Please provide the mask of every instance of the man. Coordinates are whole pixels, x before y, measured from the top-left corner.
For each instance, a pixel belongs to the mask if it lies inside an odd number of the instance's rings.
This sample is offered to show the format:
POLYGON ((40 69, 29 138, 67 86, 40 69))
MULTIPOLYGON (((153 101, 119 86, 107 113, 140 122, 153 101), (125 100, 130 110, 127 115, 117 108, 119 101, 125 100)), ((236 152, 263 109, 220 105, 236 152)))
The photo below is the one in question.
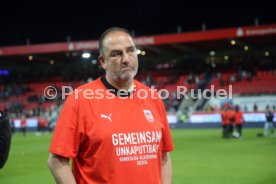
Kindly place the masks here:
POLYGON ((26 116, 23 114, 21 118, 21 124, 20 128, 22 132, 23 135, 26 136, 27 123, 26 116))
POLYGON ((223 138, 231 138, 231 122, 230 120, 231 116, 230 107, 227 103, 227 105, 224 105, 222 110, 221 113, 222 124, 223 132, 223 138))
POLYGON ((267 106, 266 109, 266 114, 265 112, 266 117, 266 121, 264 125, 264 136, 268 136, 268 132, 270 128, 270 130, 272 135, 274 134, 274 128, 273 123, 274 115, 269 106, 267 106))
POLYGON ((221 115, 222 130, 222 136, 223 138, 227 138, 227 125, 226 110, 227 110, 226 106, 223 106, 220 113, 221 115))
MULTIPOLYGON (((99 43, 99 49, 100 53, 99 60, 102 67, 106 72, 105 76, 84 85, 75 90, 67 99, 58 120, 54 133, 50 149, 50 155, 48 161, 49 167, 57 183, 62 184, 83 183, 94 184, 172 184, 172 167, 169 152, 174 149, 163 102, 160 98, 153 98, 151 94, 146 98, 139 97, 139 91, 150 92, 150 89, 139 82, 133 79, 137 72, 138 66, 138 61, 136 49, 133 40, 127 30, 120 28, 114 27, 105 31, 100 38, 99 43), (88 90, 90 90, 89 94, 95 94, 89 99, 84 97, 88 90), (73 160, 72 167, 72 172, 68 163, 71 158, 73 160)), ((159 96, 155 93, 155 97, 159 96)))
POLYGON ((0 168, 3 168, 8 158, 10 147, 11 139, 12 135, 10 123, 8 118, 7 114, 1 111, 0 112, 0 168))
POLYGON ((238 135, 237 138, 242 138, 242 134, 243 120, 243 114, 240 110, 240 107, 237 105, 236 104, 235 111, 235 127, 237 131, 238 135))

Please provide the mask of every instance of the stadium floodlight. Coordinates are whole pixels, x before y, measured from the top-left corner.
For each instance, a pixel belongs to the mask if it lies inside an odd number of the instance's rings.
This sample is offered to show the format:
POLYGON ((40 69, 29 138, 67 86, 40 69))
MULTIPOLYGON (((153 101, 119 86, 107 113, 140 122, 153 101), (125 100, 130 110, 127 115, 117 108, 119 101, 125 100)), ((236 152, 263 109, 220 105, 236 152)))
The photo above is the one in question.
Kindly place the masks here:
POLYGON ((211 56, 215 56, 215 51, 210 51, 209 54, 211 56))
POLYGON ((224 58, 225 61, 228 61, 229 60, 229 56, 225 55, 224 58))
POLYGON ((82 58, 86 59, 91 57, 91 54, 89 52, 85 52, 83 53, 82 54, 82 58))
POLYGON ((142 51, 139 49, 137 49, 137 53, 138 55, 141 54, 142 51))
POLYGON ((29 56, 28 57, 28 58, 30 61, 33 60, 33 56, 31 55, 29 56))

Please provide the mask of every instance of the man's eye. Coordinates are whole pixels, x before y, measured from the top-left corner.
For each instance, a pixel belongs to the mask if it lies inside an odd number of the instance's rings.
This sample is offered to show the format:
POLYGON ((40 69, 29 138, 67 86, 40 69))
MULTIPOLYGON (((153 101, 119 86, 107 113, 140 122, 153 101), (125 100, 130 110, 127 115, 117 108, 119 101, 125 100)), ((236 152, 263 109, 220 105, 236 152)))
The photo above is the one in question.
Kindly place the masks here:
POLYGON ((130 49, 126 52, 131 53, 135 52, 135 49, 130 49))
POLYGON ((111 57, 116 57, 122 55, 118 52, 113 52, 115 53, 111 53, 111 57))

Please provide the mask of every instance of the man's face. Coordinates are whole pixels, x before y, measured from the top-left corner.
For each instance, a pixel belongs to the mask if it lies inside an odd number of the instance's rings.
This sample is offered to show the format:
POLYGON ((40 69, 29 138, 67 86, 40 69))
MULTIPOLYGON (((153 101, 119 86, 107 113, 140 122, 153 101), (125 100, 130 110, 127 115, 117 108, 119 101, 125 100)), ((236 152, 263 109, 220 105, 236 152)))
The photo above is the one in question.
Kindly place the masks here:
POLYGON ((131 37, 126 33, 124 32, 112 32, 107 35, 103 42, 104 48, 104 55, 101 60, 101 63, 103 67, 106 71, 107 76, 117 81, 124 80, 124 81, 128 80, 133 79, 137 72, 138 68, 138 61, 136 48, 131 37))

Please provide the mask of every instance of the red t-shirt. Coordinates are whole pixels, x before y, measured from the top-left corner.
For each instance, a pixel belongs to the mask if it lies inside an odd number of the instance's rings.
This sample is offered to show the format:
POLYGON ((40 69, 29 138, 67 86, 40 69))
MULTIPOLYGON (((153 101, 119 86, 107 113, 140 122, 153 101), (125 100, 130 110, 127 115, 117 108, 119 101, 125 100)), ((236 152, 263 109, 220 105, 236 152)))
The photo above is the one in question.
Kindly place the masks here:
MULTIPOLYGON (((85 99, 81 92, 76 95, 77 91, 68 97, 60 114, 57 125, 54 132, 49 152, 73 159, 72 170, 78 184, 102 184, 106 183, 111 184, 161 184, 162 153, 170 151, 174 149, 165 109, 161 99, 153 99, 149 97, 142 99, 138 99, 137 96, 139 90, 149 91, 149 88, 135 80, 136 90, 131 96, 123 99, 108 92, 102 80, 98 79, 93 82, 83 85, 76 90, 83 91, 87 89, 94 91, 94 98, 90 96, 93 99, 85 99), (98 99, 100 90, 109 97, 113 96, 115 99, 98 99), (78 99, 74 98, 78 95, 78 99)), ((140 96, 144 95, 141 91, 140 96)))
POLYGON ((238 124, 242 124, 243 119, 242 114, 243 116, 242 112, 235 112, 235 122, 238 126, 238 124))
POLYGON ((24 118, 22 119, 21 120, 21 127, 26 127, 27 126, 27 122, 25 118, 24 118))
POLYGON ((227 116, 227 112, 223 110, 221 112, 222 125, 226 125, 230 123, 229 122, 227 116))
POLYGON ((39 118, 38 120, 40 121, 38 122, 40 127, 47 127, 47 120, 44 118, 39 118))
POLYGON ((233 113, 229 110, 225 111, 221 111, 222 123, 224 125, 231 125, 231 121, 229 120, 233 117, 233 113))
POLYGON ((235 121, 235 112, 232 110, 228 110, 226 113, 228 124, 229 125, 233 124, 235 121))

